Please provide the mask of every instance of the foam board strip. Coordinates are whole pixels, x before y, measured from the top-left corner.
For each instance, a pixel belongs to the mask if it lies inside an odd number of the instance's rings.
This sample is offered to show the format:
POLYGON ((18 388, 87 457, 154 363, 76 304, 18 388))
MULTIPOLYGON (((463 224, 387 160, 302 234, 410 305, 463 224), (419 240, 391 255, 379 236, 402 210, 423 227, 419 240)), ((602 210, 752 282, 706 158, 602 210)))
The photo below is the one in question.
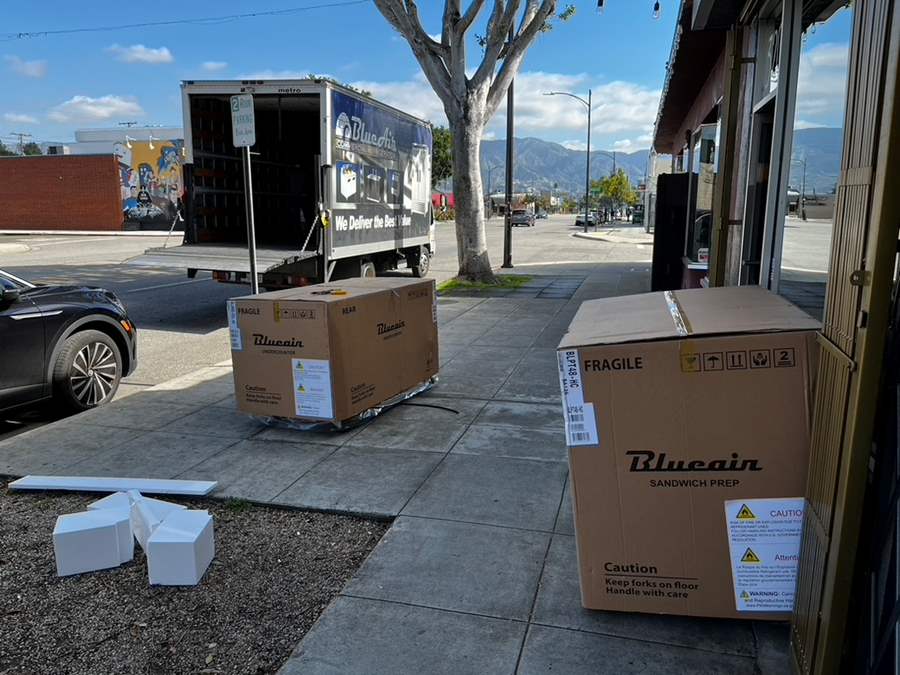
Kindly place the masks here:
POLYGON ((144 493, 201 496, 209 494, 217 485, 216 481, 99 477, 53 476, 29 475, 8 484, 8 488, 14 490, 56 490, 94 492, 111 492, 137 490, 144 493))

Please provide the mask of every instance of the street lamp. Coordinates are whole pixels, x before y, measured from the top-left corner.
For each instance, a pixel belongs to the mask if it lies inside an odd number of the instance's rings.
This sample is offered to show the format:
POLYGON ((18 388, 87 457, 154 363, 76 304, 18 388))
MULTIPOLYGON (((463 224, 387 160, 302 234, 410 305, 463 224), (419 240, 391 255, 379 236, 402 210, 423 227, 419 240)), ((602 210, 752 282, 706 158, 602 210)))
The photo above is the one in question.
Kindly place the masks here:
POLYGON ((591 115, 592 110, 591 99, 592 93, 589 88, 587 100, 568 92, 543 92, 546 96, 561 95, 568 96, 584 104, 587 108, 587 136, 586 159, 585 205, 584 233, 588 233, 589 211, 590 181, 590 151, 591 115))

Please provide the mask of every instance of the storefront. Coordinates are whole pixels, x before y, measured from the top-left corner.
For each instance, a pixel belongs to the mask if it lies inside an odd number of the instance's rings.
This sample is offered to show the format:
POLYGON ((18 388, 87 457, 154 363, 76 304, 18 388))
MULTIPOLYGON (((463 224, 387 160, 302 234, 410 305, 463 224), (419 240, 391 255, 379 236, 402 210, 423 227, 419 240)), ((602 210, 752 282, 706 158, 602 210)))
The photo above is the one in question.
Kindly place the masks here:
POLYGON ((687 210, 681 226, 682 286, 757 284, 785 294, 812 314, 822 316, 834 188, 840 169, 840 152, 827 151, 842 134, 842 118, 852 11, 845 2, 814 0, 779 0, 736 2, 710 0, 686 0, 682 3, 655 130, 654 151, 672 154, 672 171, 686 174, 687 210))

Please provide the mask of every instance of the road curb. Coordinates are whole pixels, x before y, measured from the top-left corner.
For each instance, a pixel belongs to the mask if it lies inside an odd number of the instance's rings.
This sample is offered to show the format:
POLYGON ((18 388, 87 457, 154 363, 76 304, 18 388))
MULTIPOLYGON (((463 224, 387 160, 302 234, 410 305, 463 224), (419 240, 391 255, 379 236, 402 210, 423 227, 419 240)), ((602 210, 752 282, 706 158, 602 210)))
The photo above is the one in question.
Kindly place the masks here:
POLYGON ((620 237, 599 233, 591 234, 593 233, 574 232, 571 236, 588 240, 619 244, 632 244, 638 246, 652 246, 652 241, 643 241, 630 238, 620 237))
POLYGON ((17 243, 0 243, 0 254, 11 253, 22 253, 30 251, 31 249, 28 245, 17 243))
MULTIPOLYGON (((169 231, 103 231, 61 230, 0 230, 0 235, 31 236, 37 235, 48 236, 119 236, 164 237, 169 235, 169 231)), ((176 231, 171 233, 171 237, 183 235, 184 231, 176 231)))

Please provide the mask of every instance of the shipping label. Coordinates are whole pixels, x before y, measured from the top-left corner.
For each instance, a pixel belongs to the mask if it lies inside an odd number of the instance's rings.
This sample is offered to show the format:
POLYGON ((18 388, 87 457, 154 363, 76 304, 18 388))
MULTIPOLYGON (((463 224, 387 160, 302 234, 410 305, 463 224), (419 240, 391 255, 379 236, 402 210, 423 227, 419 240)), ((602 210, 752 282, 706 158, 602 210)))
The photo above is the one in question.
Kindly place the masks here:
POLYGON ((593 445, 598 445, 598 433, 593 404, 589 402, 585 403, 580 370, 578 350, 563 350, 558 353, 559 373, 567 442, 568 446, 593 445))
POLYGON ((782 498, 778 499, 755 499, 726 501, 725 506, 736 607, 739 612, 789 612, 793 611, 802 527, 804 498, 782 498))
POLYGON ((226 304, 228 322, 231 347, 232 351, 242 351, 242 337, 238 321, 238 313, 235 301, 227 301, 226 304))
POLYGON ((293 358, 291 360, 296 416, 304 418, 312 418, 331 419, 333 415, 333 407, 330 370, 330 362, 326 359, 303 359, 293 358))

